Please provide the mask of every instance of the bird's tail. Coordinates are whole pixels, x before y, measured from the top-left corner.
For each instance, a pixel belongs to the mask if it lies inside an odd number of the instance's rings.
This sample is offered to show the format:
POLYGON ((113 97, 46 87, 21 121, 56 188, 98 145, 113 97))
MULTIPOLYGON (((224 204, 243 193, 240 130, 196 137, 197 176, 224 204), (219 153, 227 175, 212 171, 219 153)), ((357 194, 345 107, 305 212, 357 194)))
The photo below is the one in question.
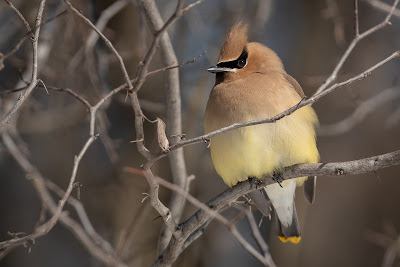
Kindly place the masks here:
POLYGON ((280 240, 285 243, 289 241, 292 243, 296 244, 300 242, 301 238, 300 228, 299 225, 297 217, 296 210, 294 202, 293 203, 293 208, 292 221, 289 225, 285 225, 280 221, 276 212, 276 210, 274 218, 275 218, 275 225, 276 231, 280 240))
POLYGON ((279 237, 281 241, 285 242, 289 241, 296 244, 300 241, 300 231, 294 202, 294 198, 297 181, 296 179, 283 181, 281 184, 272 184, 264 188, 270 200, 275 211, 275 227, 277 231, 279 237))

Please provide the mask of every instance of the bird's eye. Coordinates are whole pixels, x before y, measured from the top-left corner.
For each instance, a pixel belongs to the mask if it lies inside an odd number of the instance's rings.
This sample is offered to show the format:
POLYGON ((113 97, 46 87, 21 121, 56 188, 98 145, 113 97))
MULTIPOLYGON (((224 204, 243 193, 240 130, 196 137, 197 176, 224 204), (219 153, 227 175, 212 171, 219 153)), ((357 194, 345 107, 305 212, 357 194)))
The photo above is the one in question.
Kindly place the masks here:
POLYGON ((238 68, 243 68, 246 64, 246 60, 244 59, 239 59, 237 64, 238 68))

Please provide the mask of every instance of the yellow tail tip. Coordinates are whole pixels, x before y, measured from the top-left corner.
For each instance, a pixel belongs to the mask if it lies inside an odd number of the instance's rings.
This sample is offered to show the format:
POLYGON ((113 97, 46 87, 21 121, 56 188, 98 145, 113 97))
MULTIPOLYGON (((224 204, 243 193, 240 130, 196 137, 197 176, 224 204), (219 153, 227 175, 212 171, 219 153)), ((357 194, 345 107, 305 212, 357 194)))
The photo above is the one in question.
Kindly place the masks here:
POLYGON ((294 244, 298 244, 300 242, 301 238, 300 236, 286 237, 282 236, 278 236, 281 242, 285 243, 289 241, 294 244))

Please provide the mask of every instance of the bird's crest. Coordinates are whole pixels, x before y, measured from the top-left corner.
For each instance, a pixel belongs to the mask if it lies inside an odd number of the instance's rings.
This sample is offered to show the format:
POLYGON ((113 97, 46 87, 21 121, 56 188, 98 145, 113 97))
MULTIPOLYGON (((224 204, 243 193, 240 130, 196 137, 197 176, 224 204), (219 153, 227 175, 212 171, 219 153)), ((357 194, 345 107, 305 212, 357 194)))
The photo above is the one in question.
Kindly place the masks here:
POLYGON ((240 22, 234 25, 229 32, 223 44, 218 60, 219 63, 233 60, 238 58, 241 54, 243 50, 247 43, 247 25, 240 22))

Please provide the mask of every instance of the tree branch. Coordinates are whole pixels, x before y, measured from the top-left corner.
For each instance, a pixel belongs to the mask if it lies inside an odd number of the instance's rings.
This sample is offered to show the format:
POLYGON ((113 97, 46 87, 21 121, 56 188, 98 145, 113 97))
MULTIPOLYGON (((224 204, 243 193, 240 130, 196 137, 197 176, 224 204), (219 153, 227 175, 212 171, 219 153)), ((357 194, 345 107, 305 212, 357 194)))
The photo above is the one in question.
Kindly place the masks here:
MULTIPOLYGON (((349 84, 362 79, 370 75, 374 71, 393 59, 400 57, 400 51, 398 51, 361 73, 345 81, 335 84, 330 87, 306 100, 302 100, 296 105, 272 117, 264 119, 258 120, 254 120, 242 123, 236 123, 231 125, 209 133, 198 137, 182 141, 174 145, 170 146, 170 150, 172 150, 185 146, 197 143, 201 143, 206 142, 212 137, 225 132, 244 127, 261 124, 268 123, 273 123, 291 114, 297 110, 307 105, 310 105, 316 102, 323 97, 329 94, 335 90, 349 84)), ((166 155, 162 155, 161 153, 159 157, 162 157, 166 155)))
MULTIPOLYGON (((85 229, 77 222, 64 214, 58 217, 61 223, 73 233, 77 238, 91 254, 103 262, 110 265, 125 267, 127 266, 117 258, 108 242, 103 239, 93 228, 80 202, 73 198, 68 200, 76 209, 78 214, 81 219, 85 229)), ((35 188, 42 203, 46 205, 46 207, 53 215, 53 219, 59 212, 60 204, 57 206, 46 187, 54 189, 61 197, 66 196, 66 193, 51 182, 46 180, 31 163, 8 134, 5 132, 2 134, 3 142, 8 150, 15 160, 26 173, 31 180, 35 188)), ((31 234, 21 237, 17 237, 6 241, 0 242, 0 250, 3 250, 1 254, 0 258, 4 256, 15 248, 24 244, 34 242, 34 240, 48 233, 54 225, 50 224, 51 219, 37 228, 31 234)))
MULTIPOLYGON (((301 164, 287 167, 281 172, 283 180, 306 176, 337 176, 362 174, 393 166, 400 164, 400 150, 389 153, 353 161, 343 162, 329 163, 301 164)), ((211 213, 204 209, 200 209, 186 221, 180 224, 180 228, 182 232, 180 239, 176 239, 170 242, 168 246, 152 266, 161 266, 173 263, 182 251, 183 245, 187 239, 211 219, 213 219, 211 213)), ((275 182, 271 176, 264 176, 260 181, 259 185, 255 186, 254 184, 247 181, 242 182, 226 190, 215 197, 206 204, 208 207, 212 207, 212 211, 217 211, 233 202, 241 196, 248 193, 259 189, 275 182)), ((201 235, 204 231, 199 231, 197 235, 201 235)))
MULTIPOLYGON (((379 0, 365 0, 365 2, 366 2, 375 8, 382 11, 389 12, 391 11, 392 7, 384 2, 383 2, 379 0)), ((396 8, 393 12, 393 15, 397 17, 400 17, 400 10, 396 8)))
MULTIPOLYGON (((36 86, 37 82, 38 82, 37 78, 38 72, 38 43, 41 26, 42 17, 46 1, 47 0, 41 0, 39 6, 35 22, 35 29, 33 34, 31 34, 33 61, 31 80, 31 82, 24 93, 18 99, 14 105, 4 118, 0 122, 0 128, 5 127, 9 122, 12 117, 22 105, 26 100, 36 86)), ((24 18, 20 12, 15 8, 13 8, 17 13, 20 18, 23 22, 29 32, 31 29, 28 22, 24 18)), ((10 1, 6 1, 12 8, 13 6, 10 1)))
MULTIPOLYGON (((178 134, 182 133, 182 122, 180 89, 179 78, 179 69, 173 69, 166 73, 167 85, 166 95, 167 117, 167 136, 170 137, 170 143, 177 143, 179 140, 178 134)), ((186 188, 187 176, 186 164, 184 158, 183 149, 179 149, 171 152, 169 155, 170 168, 172 173, 173 183, 183 188, 186 188)), ((139 1, 140 6, 147 19, 151 31, 155 33, 163 28, 164 23, 159 12, 154 0, 150 0, 146 1, 139 1)), ((171 41, 167 32, 165 32, 160 39, 160 47, 162 52, 164 64, 168 66, 177 64, 177 60, 171 41)), ((175 221, 179 221, 181 217, 185 203, 185 199, 180 195, 174 192, 173 191, 171 198, 169 208, 175 221)), ((159 249, 159 254, 167 246, 172 234, 165 226, 160 234, 159 249)), ((177 17, 183 7, 184 1, 178 1, 178 4, 172 17, 177 17)))
POLYGON ((376 111, 379 107, 384 105, 391 101, 400 98, 400 88, 398 87, 383 90, 382 92, 375 96, 365 101, 358 106, 351 115, 344 119, 338 122, 332 124, 326 125, 321 125, 317 130, 318 136, 332 136, 346 133, 352 129, 364 120, 371 113, 376 111))
MULTIPOLYGON (((275 266, 269 253, 265 254, 265 247, 263 246, 263 251, 264 255, 257 251, 240 233, 235 225, 235 221, 231 222, 221 215, 214 207, 204 204, 192 196, 186 191, 177 185, 170 183, 159 177, 155 177, 158 183, 170 189, 186 199, 191 203, 205 212, 213 219, 216 219, 223 224, 239 243, 242 247, 258 260, 266 266, 275 266)), ((179 255, 184 249, 184 242, 180 242, 180 247, 177 249, 175 254, 167 255, 167 258, 165 258, 164 252, 152 266, 168 266, 174 262, 179 255)), ((174 244, 180 240, 185 240, 179 235, 174 235, 171 240, 169 244, 174 244)), ((185 230, 180 227, 180 234, 185 230)), ((184 238, 187 239, 188 237, 184 238)))
POLYGON ((337 77, 337 75, 340 70, 357 44, 366 37, 385 27, 390 24, 389 20, 391 18, 396 7, 400 0, 395 0, 393 4, 384 21, 378 24, 361 34, 359 34, 358 17, 358 5, 355 1, 355 33, 354 38, 341 58, 335 68, 331 74, 327 79, 316 91, 313 96, 317 95, 326 89, 337 77))

